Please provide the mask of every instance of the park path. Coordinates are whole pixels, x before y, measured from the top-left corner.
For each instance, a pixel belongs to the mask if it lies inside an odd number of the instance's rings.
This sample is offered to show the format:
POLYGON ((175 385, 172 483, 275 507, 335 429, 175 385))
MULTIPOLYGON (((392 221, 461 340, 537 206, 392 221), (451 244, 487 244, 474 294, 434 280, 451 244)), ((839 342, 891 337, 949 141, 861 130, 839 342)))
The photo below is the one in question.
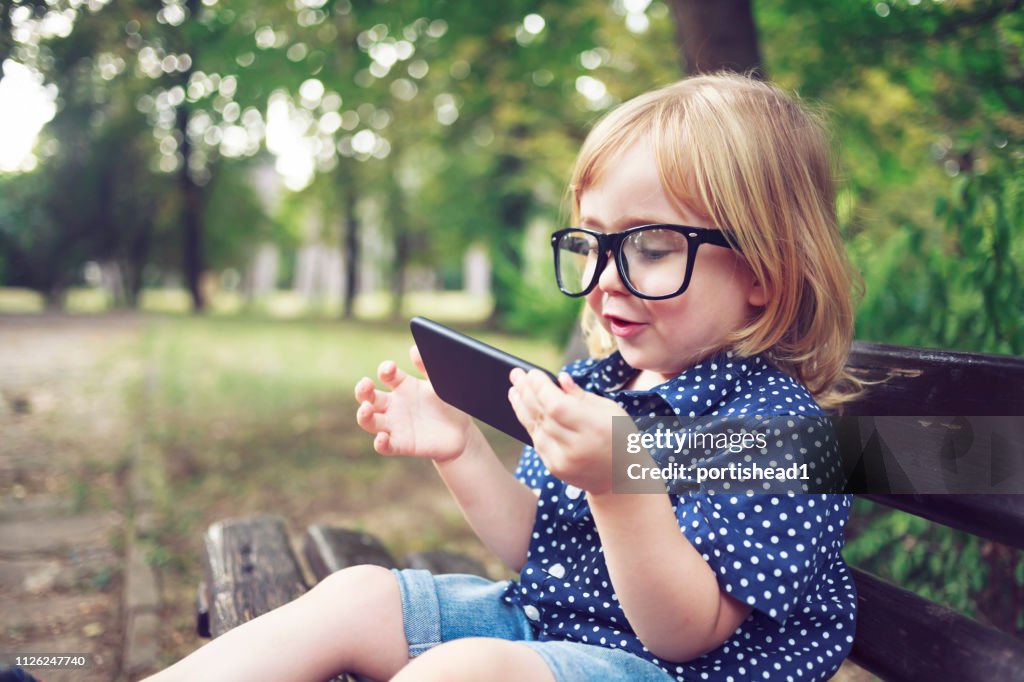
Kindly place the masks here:
POLYGON ((131 535, 129 484, 136 438, 127 401, 139 378, 138 339, 140 326, 137 317, 127 315, 68 316, 62 315, 0 316, 0 611, 3 615, 0 636, 0 653, 46 653, 89 654, 91 666, 86 670, 32 670, 47 682, 127 679, 126 643, 131 613, 127 585, 132 582, 128 559, 131 535))

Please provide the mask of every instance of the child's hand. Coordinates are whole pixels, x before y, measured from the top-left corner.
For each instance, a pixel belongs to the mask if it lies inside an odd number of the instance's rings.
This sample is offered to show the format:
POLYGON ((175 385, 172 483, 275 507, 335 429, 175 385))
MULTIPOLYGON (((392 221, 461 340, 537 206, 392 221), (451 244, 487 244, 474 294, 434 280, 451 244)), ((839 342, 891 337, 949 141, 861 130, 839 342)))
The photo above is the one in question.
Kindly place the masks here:
MULTIPOLYGON (((382 455, 399 455, 425 457, 440 461, 455 459, 465 450, 469 430, 472 424, 468 415, 444 402, 437 396, 429 382, 412 377, 401 370, 391 361, 383 361, 378 368, 378 378, 391 392, 377 390, 372 380, 365 377, 356 384, 355 397, 361 403, 356 415, 358 425, 369 433, 375 434, 374 449, 382 455)), ((410 350, 410 357, 414 366, 426 377, 426 371, 417 348, 414 344, 410 350)))
POLYGON ((629 415, 612 400, 595 395, 580 388, 566 372, 560 373, 556 387, 545 374, 535 370, 527 373, 520 369, 514 369, 509 375, 513 385, 509 392, 509 399, 519 420, 530 434, 539 456, 553 475, 565 482, 592 493, 605 493, 611 489, 612 469, 611 455, 612 441, 612 417, 629 415))

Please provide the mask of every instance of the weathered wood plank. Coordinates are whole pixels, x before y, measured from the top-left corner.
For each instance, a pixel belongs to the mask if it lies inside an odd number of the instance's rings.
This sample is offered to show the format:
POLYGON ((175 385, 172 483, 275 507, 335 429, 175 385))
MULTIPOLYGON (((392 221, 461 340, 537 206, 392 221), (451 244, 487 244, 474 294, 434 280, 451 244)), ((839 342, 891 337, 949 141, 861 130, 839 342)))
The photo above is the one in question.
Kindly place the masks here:
POLYGON ((363 564, 372 564, 390 568, 397 567, 395 560, 379 540, 375 537, 367 533, 322 525, 312 525, 307 530, 303 545, 303 553, 311 570, 318 581, 338 570, 348 567, 363 564))
POLYGON ((844 413, 854 415, 949 416, 1024 415, 1024 358, 1008 356, 927 349, 860 342, 855 342, 847 365, 860 378, 883 382, 869 387, 863 397, 844 408, 844 413))
POLYGON ((1024 488, 1024 417, 895 416, 841 417, 835 423, 844 465, 853 492, 869 491, 876 494, 1015 494, 1024 488))
POLYGON ((489 577, 483 564, 475 559, 464 554, 440 550, 410 553, 406 558, 405 563, 408 568, 427 570, 435 574, 455 573, 476 575, 484 577, 489 577))
POLYGON ((204 538, 205 552, 205 581, 208 589, 209 629, 212 636, 216 637, 244 622, 293 600, 307 590, 298 562, 288 542, 283 520, 277 517, 256 517, 226 520, 211 525, 204 538))
POLYGON ((1024 680, 1024 641, 983 625, 952 610, 931 602, 858 569, 852 569, 858 593, 858 614, 855 640, 850 658, 859 665, 888 681, 953 680, 1024 680))
POLYGON ((840 422, 838 432, 853 490, 869 490, 877 494, 913 494, 930 493, 971 494, 1015 493, 1024 485, 1024 358, 893 346, 855 342, 847 365, 855 374, 872 383, 859 399, 843 407, 843 413, 860 419, 840 422))

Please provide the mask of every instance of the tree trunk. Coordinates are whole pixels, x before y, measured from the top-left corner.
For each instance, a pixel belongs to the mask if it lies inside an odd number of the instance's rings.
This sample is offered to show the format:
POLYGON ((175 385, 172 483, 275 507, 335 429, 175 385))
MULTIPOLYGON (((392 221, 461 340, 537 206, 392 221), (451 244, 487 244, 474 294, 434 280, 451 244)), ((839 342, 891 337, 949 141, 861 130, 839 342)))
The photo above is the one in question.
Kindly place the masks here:
POLYGON ((131 309, 138 309, 140 302, 144 271, 149 255, 153 229, 152 221, 147 221, 140 231, 131 238, 128 250, 128 256, 123 265, 123 270, 126 274, 125 290, 126 306, 131 309))
POLYGON ((681 64, 684 72, 690 75, 726 70, 742 73, 750 72, 756 77, 765 79, 766 75, 761 59, 750 0, 670 0, 676 23, 676 36, 680 51, 681 64))
MULTIPOLYGON (((183 261, 183 275, 192 300, 194 313, 204 313, 207 304, 201 282, 205 264, 203 244, 203 219, 204 189, 197 184, 190 171, 191 144, 188 135, 188 125, 190 113, 186 104, 178 105, 176 120, 177 128, 181 138, 180 149, 182 157, 182 166, 179 172, 179 185, 182 197, 183 261)), ((190 17, 198 17, 199 0, 187 0, 186 5, 190 17)), ((191 66, 180 76, 180 85, 186 87, 194 70, 191 66)), ((196 64, 197 58, 193 45, 187 45, 185 51, 192 56, 192 63, 196 64)))
POLYGON ((63 312, 66 305, 67 295, 68 291, 65 285, 54 282, 51 286, 43 291, 45 310, 49 312, 63 312))
POLYGON ((400 136, 396 136, 392 141, 391 153, 388 158, 387 189, 387 200, 390 226, 394 242, 394 253, 391 286, 392 299, 390 316, 394 320, 401 319, 406 287, 406 276, 414 240, 414 233, 410 218, 407 213, 405 190, 400 183, 398 178, 403 159, 402 140, 400 136))
MULTIPOLYGON (((517 188, 516 180, 522 170, 525 161, 512 150, 499 156, 492 185, 496 194, 500 196, 498 213, 501 220, 501 229, 493 236, 490 251, 492 260, 494 283, 494 307, 488 322, 489 326, 500 328, 509 312, 515 308, 517 298, 522 292, 522 243, 527 221, 532 205, 532 197, 529 191, 517 188)), ((509 150, 518 149, 518 140, 525 138, 528 131, 521 125, 510 131, 511 142, 509 150)))
POLYGON ((187 129, 189 113, 185 105, 180 105, 177 112, 177 127, 182 137, 180 149, 183 159, 178 178, 182 201, 183 257, 183 273, 187 288, 192 299, 193 313, 204 313, 206 303, 200 280, 204 269, 203 242, 203 190, 195 181, 189 169, 189 158, 191 151, 191 144, 188 139, 187 129))
POLYGON ((405 230, 399 230, 395 235, 393 271, 391 286, 392 298, 391 318, 398 321, 401 317, 403 308, 406 277, 410 252, 411 237, 405 230))
POLYGON ((339 159, 339 175, 344 205, 343 245, 344 273, 344 284, 342 312, 343 319, 352 319, 354 315, 354 301, 358 291, 359 244, 358 237, 359 226, 356 209, 357 197, 357 190, 355 179, 354 159, 343 157, 339 159))

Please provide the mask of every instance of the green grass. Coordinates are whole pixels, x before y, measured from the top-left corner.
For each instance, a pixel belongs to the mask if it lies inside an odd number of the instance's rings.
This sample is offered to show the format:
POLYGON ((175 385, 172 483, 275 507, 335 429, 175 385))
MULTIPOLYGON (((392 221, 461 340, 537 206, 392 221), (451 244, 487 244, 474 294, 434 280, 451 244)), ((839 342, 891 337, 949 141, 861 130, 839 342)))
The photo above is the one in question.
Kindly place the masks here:
MULTIPOLYGON (((240 314, 250 314, 277 319, 325 318, 332 319, 340 317, 342 303, 338 297, 307 299, 292 291, 279 291, 259 301, 246 301, 236 292, 223 291, 216 294, 210 303, 210 313, 214 316, 236 316, 240 314)), ((468 323, 481 321, 490 314, 494 301, 488 296, 473 296, 460 291, 429 292, 408 292, 403 304, 402 317, 422 315, 448 321, 468 323)), ((178 288, 145 289, 140 296, 140 311, 167 314, 184 314, 190 312, 191 302, 188 291, 178 288)), ((35 313, 44 311, 44 301, 41 295, 28 289, 0 288, 0 313, 35 313)), ((94 313, 112 309, 109 297, 101 288, 74 288, 69 291, 65 308, 70 313, 94 313)), ((382 321, 390 317, 392 296, 386 292, 372 292, 356 296, 355 314, 358 319, 382 321)))
POLYGON ((38 312, 43 309, 43 300, 41 296, 35 292, 27 289, 7 288, 0 288, 0 312, 9 313, 25 313, 38 312))

